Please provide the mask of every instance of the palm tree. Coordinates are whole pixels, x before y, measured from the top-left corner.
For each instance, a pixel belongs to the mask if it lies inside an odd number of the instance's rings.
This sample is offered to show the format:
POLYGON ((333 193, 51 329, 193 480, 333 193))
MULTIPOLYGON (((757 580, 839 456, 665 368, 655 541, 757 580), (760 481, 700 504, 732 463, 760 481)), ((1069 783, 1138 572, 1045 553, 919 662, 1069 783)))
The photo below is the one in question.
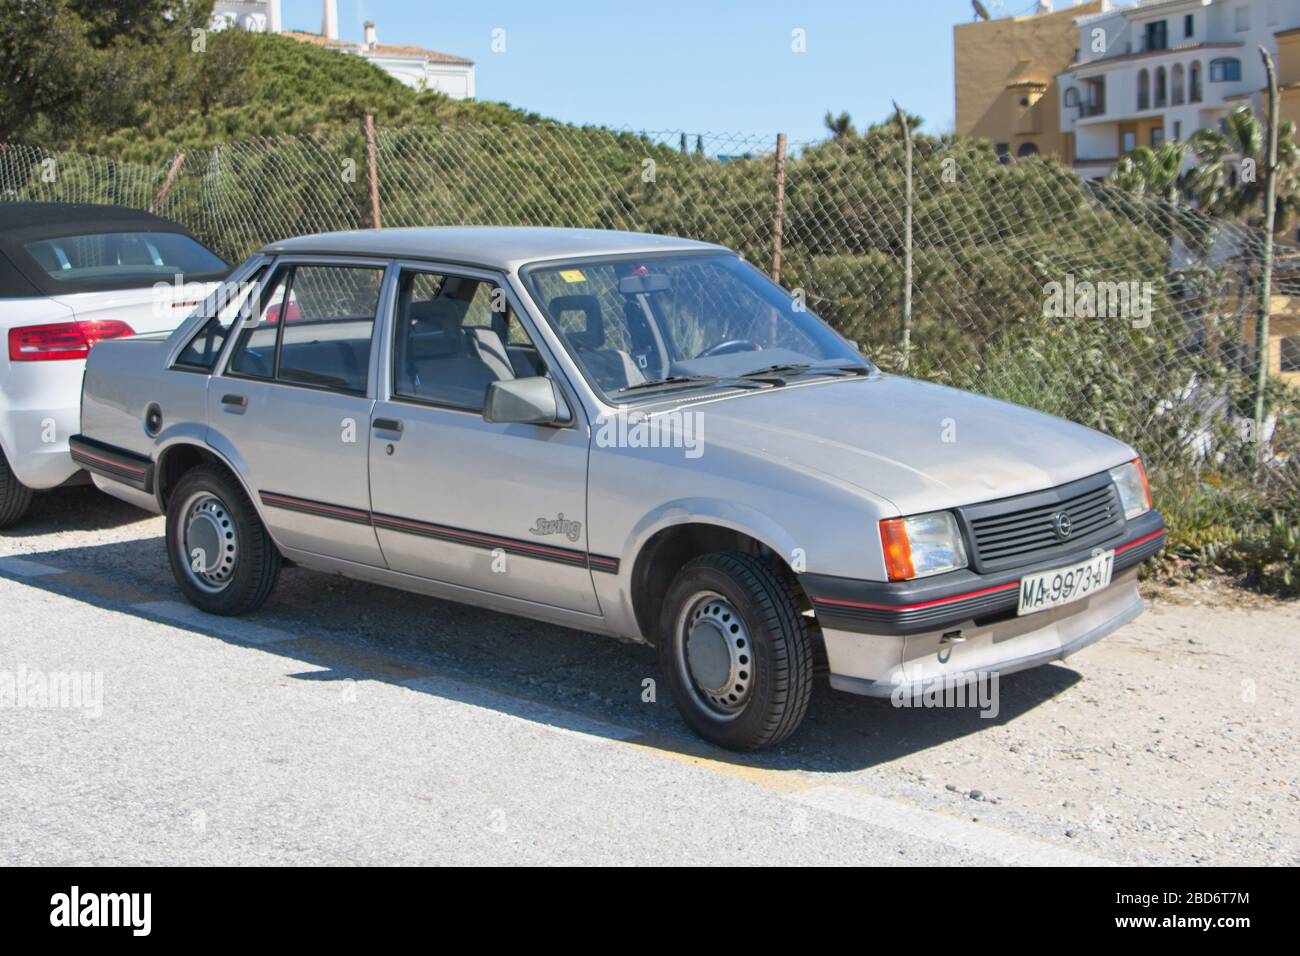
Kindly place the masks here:
MULTIPOLYGON (((1266 150, 1266 129, 1247 104, 1230 111, 1222 120, 1221 129, 1201 129, 1191 138, 1190 146, 1199 164, 1188 171, 1182 184, 1191 191, 1201 209, 1220 216, 1242 218, 1253 224, 1262 224, 1265 192, 1266 150)), ((1295 124, 1285 119, 1279 125, 1275 233, 1286 232, 1295 214, 1300 210, 1300 153, 1292 139, 1295 124)))
POLYGON ((1135 195, 1150 196, 1172 203, 1178 202, 1181 170, 1189 148, 1187 143, 1174 141, 1163 144, 1154 150, 1144 146, 1139 146, 1121 158, 1106 177, 1107 182, 1135 195))
POLYGON ((824 117, 825 126, 833 135, 836 142, 857 137, 857 132, 851 121, 850 115, 846 112, 842 112, 836 117, 829 110, 824 117))

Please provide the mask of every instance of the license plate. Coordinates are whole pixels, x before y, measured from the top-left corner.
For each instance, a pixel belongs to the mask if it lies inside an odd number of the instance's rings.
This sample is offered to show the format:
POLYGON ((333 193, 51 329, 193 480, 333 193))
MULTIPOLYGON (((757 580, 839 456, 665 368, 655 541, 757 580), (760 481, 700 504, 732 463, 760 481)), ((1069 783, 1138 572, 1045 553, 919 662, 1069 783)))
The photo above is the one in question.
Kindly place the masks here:
POLYGON ((1055 569, 1023 577, 1021 581, 1018 614, 1024 615, 1060 606, 1080 600, 1108 586, 1111 582, 1115 552, 1110 550, 1096 555, 1085 562, 1068 567, 1055 569))

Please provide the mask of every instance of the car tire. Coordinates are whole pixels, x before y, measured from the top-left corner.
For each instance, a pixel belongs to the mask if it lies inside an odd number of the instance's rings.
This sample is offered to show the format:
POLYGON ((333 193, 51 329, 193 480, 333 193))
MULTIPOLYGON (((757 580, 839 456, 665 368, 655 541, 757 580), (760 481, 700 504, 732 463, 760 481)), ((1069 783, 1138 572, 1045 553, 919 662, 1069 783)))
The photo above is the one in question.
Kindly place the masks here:
POLYGON ((3 451, 0 449, 0 529, 11 527, 23 518, 29 510, 34 491, 21 483, 14 474, 3 451))
POLYGON ((228 471, 218 466, 202 466, 185 473, 170 494, 166 523, 167 553, 176 582, 189 601, 204 612, 230 616, 246 614, 262 606, 277 582, 282 558, 244 489, 228 471))
POLYGON ((814 680, 814 647, 808 619, 802 614, 797 585, 787 573, 758 557, 736 551, 704 555, 685 564, 670 585, 663 605, 658 646, 660 662, 680 712, 694 731, 706 740, 728 749, 746 751, 775 745, 794 733, 806 713, 814 680))

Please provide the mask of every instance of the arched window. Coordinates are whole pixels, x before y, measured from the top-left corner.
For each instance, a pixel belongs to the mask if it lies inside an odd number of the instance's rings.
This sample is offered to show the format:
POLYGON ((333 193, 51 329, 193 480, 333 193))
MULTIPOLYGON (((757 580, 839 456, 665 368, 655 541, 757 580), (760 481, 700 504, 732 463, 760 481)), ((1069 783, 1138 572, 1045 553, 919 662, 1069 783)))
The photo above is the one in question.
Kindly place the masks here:
POLYGON ((1199 61, 1193 61, 1190 66, 1189 71, 1189 94, 1188 98, 1190 103, 1198 103, 1202 101, 1202 73, 1199 61))
POLYGON ((1171 74, 1171 95, 1170 97, 1171 105, 1180 105, 1184 103, 1185 99, 1185 70, 1183 64, 1176 64, 1172 67, 1171 74))
POLYGON ((1150 77, 1149 73, 1145 68, 1139 71, 1137 79, 1137 110, 1145 110, 1150 108, 1150 77))
POLYGON ((1154 76, 1154 106, 1158 108, 1167 106, 1167 75, 1164 67, 1157 67, 1154 76))
POLYGON ((1026 157, 1036 155, 1040 152, 1038 148, 1033 142, 1024 142, 1018 149, 1016 154, 1020 157, 1026 157))
POLYGON ((1079 90, 1074 87, 1068 87, 1064 93, 1064 105, 1068 108, 1077 108, 1080 103, 1079 90))
POLYGON ((1211 61, 1209 69, 1209 76, 1210 82, 1233 82, 1241 80, 1241 60, 1234 58, 1219 58, 1211 61))

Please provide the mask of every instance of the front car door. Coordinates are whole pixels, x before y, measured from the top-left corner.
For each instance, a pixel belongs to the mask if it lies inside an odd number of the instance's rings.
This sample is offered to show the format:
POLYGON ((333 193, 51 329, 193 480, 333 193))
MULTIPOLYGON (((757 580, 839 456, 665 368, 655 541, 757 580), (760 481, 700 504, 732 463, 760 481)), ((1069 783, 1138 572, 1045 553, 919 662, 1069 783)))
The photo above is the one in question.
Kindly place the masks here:
POLYGON ((489 423, 482 414, 487 385, 499 379, 548 374, 549 366, 507 289, 492 272, 409 263, 399 264, 390 311, 380 394, 373 411, 370 453, 371 502, 375 527, 388 566, 393 570, 459 586, 574 611, 599 614, 589 567, 586 520, 586 485, 590 429, 576 401, 570 400, 574 421, 566 427, 489 423))
POLYGON ((377 352, 374 344, 386 263, 370 260, 278 259, 264 285, 258 311, 242 326, 223 371, 209 383, 209 443, 232 460, 257 498, 270 533, 280 546, 382 568, 384 561, 369 518, 368 450, 377 352))

